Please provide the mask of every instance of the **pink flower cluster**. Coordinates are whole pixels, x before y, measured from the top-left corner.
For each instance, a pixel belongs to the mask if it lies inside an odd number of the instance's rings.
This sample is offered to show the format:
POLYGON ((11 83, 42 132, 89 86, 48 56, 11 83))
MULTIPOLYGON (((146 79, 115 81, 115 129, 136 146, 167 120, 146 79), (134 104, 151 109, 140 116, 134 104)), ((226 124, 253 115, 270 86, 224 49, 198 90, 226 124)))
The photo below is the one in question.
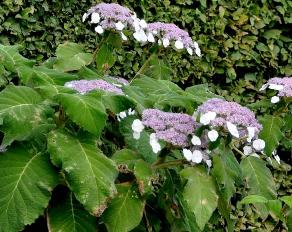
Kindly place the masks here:
POLYGON ((71 88, 77 91, 82 94, 84 94, 93 90, 98 89, 103 90, 109 92, 111 92, 122 95, 124 94, 122 90, 116 86, 109 83, 103 80, 77 80, 79 81, 74 81, 66 82, 64 86, 67 87, 71 88))
POLYGON ((183 147, 188 145, 188 136, 193 133, 197 124, 192 117, 186 114, 181 113, 177 113, 165 112, 155 109, 145 109, 142 114, 142 124, 154 130, 157 138, 165 141, 174 145, 183 147))

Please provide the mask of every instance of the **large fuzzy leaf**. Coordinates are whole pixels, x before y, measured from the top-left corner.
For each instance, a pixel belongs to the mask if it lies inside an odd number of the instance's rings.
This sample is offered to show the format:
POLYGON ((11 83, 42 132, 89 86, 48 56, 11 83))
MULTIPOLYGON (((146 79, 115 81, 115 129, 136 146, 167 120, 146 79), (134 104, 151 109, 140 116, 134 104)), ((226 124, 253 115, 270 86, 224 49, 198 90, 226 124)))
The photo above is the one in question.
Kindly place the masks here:
POLYGON ((91 63, 93 58, 91 53, 84 53, 82 46, 79 45, 75 43, 70 42, 66 42, 66 43, 59 45, 56 51, 57 59, 55 63, 54 64, 54 69, 65 72, 70 71, 78 70, 84 66, 85 66, 91 63))
MULTIPOLYGON (((275 184, 273 180, 273 177, 269 169, 266 167, 265 162, 255 157, 249 156, 241 161, 240 165, 243 173, 243 177, 245 178, 248 190, 247 193, 249 195, 258 195, 264 197, 269 200, 275 199, 276 195, 276 188, 275 184)), ((259 210, 263 217, 267 216, 268 212, 267 208, 263 205, 257 205, 257 209, 259 210)))
POLYGON ((102 71, 106 71, 114 64, 116 60, 116 56, 114 55, 114 51, 112 46, 110 44, 104 43, 100 48, 96 54, 96 64, 97 70, 102 71))
POLYGON ((100 136, 102 130, 105 125, 107 117, 104 107, 100 100, 92 96, 83 95, 79 94, 61 94, 57 96, 59 100, 64 107, 65 111, 68 115, 76 124, 95 135, 100 136))
POLYGON ((284 135, 281 129, 284 125, 284 123, 280 117, 273 116, 269 115, 265 115, 261 121, 263 128, 259 135, 266 143, 265 150, 266 154, 271 155, 274 150, 276 149, 279 144, 279 142, 284 135))
POLYGON ((74 193, 76 197, 85 207, 90 213, 97 216, 101 214, 107 206, 108 201, 116 194, 116 189, 114 183, 118 173, 114 162, 108 158, 97 148, 95 140, 90 137, 82 136, 82 138, 76 137, 61 131, 52 131, 48 137, 48 147, 53 163, 57 166, 61 168, 65 175, 66 180, 68 183, 70 188, 74 193))
POLYGON ((1 183, 0 188, 0 232, 13 232, 22 230, 25 225, 30 224, 43 213, 48 204, 51 194, 51 192, 58 182, 58 175, 51 165, 47 154, 31 152, 28 148, 14 146, 14 147, 9 150, 0 156, 0 179, 1 183))
POLYGON ((3 119, 1 129, 4 133, 4 137, 2 143, 3 147, 8 145, 15 140, 21 141, 28 139, 32 136, 41 134, 49 130, 55 125, 50 121, 46 118, 52 115, 52 110, 48 107, 41 105, 42 100, 38 93, 30 88, 21 86, 16 87, 14 86, 9 86, 0 93, 0 118, 3 119))
POLYGON ((189 87, 185 90, 188 95, 189 93, 189 96, 193 97, 194 100, 199 104, 201 104, 208 100, 208 99, 213 98, 221 98, 221 97, 211 92, 210 91, 207 84, 199 84, 201 85, 196 85, 189 87))
POLYGON ((128 184, 117 184, 118 193, 117 197, 113 199, 108 208, 102 216, 102 218, 109 232, 127 232, 133 229, 138 226, 142 218, 145 203, 144 200, 140 199, 139 194, 136 189, 132 185, 128 184))
POLYGON ((48 223, 49 231, 54 232, 60 232, 58 231, 67 232, 95 232, 97 227, 97 219, 93 216, 88 213, 83 207, 75 198, 72 192, 68 192, 65 197, 61 196, 57 196, 62 199, 55 204, 54 204, 49 208, 48 215, 48 219, 47 217, 48 223))
POLYGON ((192 167, 182 170, 181 176, 188 181, 183 191, 183 196, 187 206, 192 212, 196 216, 196 221, 201 230, 203 230, 206 224, 209 220, 217 206, 218 197, 216 193, 216 187, 212 177, 208 175, 204 168, 200 167, 192 167))

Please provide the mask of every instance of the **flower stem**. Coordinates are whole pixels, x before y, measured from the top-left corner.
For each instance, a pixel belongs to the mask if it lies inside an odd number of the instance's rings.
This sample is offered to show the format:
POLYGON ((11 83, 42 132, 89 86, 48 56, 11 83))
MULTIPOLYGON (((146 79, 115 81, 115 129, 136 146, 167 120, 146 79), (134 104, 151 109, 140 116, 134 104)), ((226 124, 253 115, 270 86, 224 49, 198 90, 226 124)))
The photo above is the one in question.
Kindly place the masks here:
POLYGON ((245 156, 245 154, 236 147, 235 148, 234 144, 231 144, 232 149, 234 150, 242 156, 245 156))

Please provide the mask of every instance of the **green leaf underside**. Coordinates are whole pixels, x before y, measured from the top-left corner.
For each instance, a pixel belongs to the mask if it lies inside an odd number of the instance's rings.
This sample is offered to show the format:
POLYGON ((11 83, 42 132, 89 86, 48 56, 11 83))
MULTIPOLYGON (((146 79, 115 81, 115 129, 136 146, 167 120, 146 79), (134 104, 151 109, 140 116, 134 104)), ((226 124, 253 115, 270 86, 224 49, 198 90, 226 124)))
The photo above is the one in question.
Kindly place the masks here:
POLYGON ((279 144, 279 142, 284 135, 281 129, 284 124, 284 123, 280 117, 277 117, 269 115, 265 115, 261 122, 263 126, 263 128, 259 135, 265 142, 265 147, 264 151, 268 154, 266 155, 271 155, 274 150, 276 149, 279 144))
MULTIPOLYGON (((276 195, 276 190, 275 183, 274 183, 272 175, 269 169, 266 167, 265 162, 255 157, 250 156, 248 157, 243 159, 240 164, 242 171, 244 179, 245 178, 247 186, 247 191, 248 195, 258 195, 264 197, 268 200, 270 200, 275 199, 276 195)), ((268 210, 266 206, 262 204, 257 204, 256 207, 259 211, 263 218, 267 216, 268 212, 268 210)))
POLYGON ((196 222, 202 231, 209 220, 217 206, 218 198, 216 191, 216 187, 212 177, 207 174, 203 167, 190 167, 183 170, 182 169, 181 176, 188 181, 183 191, 183 196, 186 203, 189 208, 194 214, 196 218, 196 222))
POLYGON ((28 139, 32 136, 44 133, 54 127, 53 123, 47 120, 47 117, 52 115, 52 110, 49 108, 41 105, 42 100, 38 93, 30 88, 21 86, 17 87, 13 86, 9 86, 0 93, 0 116, 3 120, 3 124, 0 129, 4 132, 4 137, 2 143, 3 147, 9 145, 15 140, 21 141, 28 139))
POLYGON ((65 199, 61 199, 64 200, 58 204, 51 207, 48 212, 48 220, 49 230, 52 232, 60 232, 58 231, 67 232, 95 232, 97 227, 97 219, 93 216, 88 213, 83 207, 75 198, 73 192, 68 192, 65 199))
POLYGON ((32 154, 27 148, 14 146, 14 148, 12 148, 0 156, 0 179, 1 183, 0 190, 0 232, 13 232, 22 230, 24 226, 32 223, 41 215, 48 204, 51 194, 51 192, 58 182, 58 176, 50 163, 49 158, 47 154, 39 153, 32 154))
POLYGON ((81 138, 75 137, 67 133, 60 131, 52 131, 48 137, 48 148, 51 155, 52 162, 57 166, 61 168, 65 175, 66 180, 68 183, 70 188, 74 193, 76 197, 92 215, 98 216, 101 215, 104 210, 107 206, 108 201, 116 195, 116 189, 114 182, 118 174, 117 169, 113 161, 108 158, 96 147, 96 141, 92 138, 81 138))
POLYGON ((103 104, 95 97, 78 94, 61 94, 57 96, 59 100, 64 107, 65 111, 72 121, 87 131, 99 137, 105 125, 107 117, 103 104))
POLYGON ((102 219, 106 225, 109 232, 126 232, 130 231, 139 225, 143 215, 144 205, 145 207, 145 202, 139 198, 139 194, 133 186, 127 183, 125 184, 121 184, 117 185, 118 193, 117 197, 113 199, 109 206, 106 210, 102 216, 102 219))

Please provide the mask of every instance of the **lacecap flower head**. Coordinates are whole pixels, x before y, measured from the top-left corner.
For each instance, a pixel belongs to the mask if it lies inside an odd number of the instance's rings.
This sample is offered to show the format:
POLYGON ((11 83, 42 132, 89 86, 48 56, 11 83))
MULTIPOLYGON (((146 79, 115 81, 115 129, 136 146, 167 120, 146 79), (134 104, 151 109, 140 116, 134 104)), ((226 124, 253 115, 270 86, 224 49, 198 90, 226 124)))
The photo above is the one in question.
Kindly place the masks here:
MULTIPOLYGON (((214 98, 207 101, 198 107, 198 111, 201 115, 200 118, 200 122, 205 125, 209 125, 213 128, 217 128, 222 127, 229 131, 234 137, 238 138, 247 136, 248 143, 253 139, 256 138, 262 127, 257 120, 253 112, 247 108, 242 106, 235 102, 229 102, 222 99, 214 98)), ((217 137, 214 132, 210 137, 217 137)))
POLYGON ((181 29, 174 24, 170 23, 155 22, 153 23, 149 23, 147 26, 146 30, 147 38, 149 42, 155 42, 155 38, 157 38, 158 43, 164 45, 162 46, 167 47, 171 44, 178 50, 183 49, 185 48, 190 55, 192 56, 194 52, 197 56, 201 56, 201 51, 197 42, 192 40, 192 39, 189 35, 189 33, 181 29))
POLYGON ((143 20, 138 19, 135 13, 129 9, 118 4, 114 3, 100 3, 90 8, 83 16, 83 22, 90 17, 90 23, 95 25, 95 31, 101 35, 105 30, 114 30, 120 33, 123 40, 127 40, 127 36, 122 32, 127 29, 136 32, 140 32, 144 30, 142 29, 147 27, 147 23, 143 20))
POLYGON ((280 101, 280 97, 292 97, 292 77, 285 77, 283 78, 276 77, 272 78, 265 84, 260 88, 260 91, 264 90, 267 88, 275 90, 279 91, 277 95, 272 97, 271 100, 272 103, 276 103, 280 101))
POLYGON ((124 94, 122 90, 118 87, 103 80, 99 80, 101 79, 97 80, 82 80, 66 82, 64 86, 75 90, 79 92, 80 94, 84 94, 93 90, 98 89, 108 92, 116 93, 117 94, 122 95, 124 94))

